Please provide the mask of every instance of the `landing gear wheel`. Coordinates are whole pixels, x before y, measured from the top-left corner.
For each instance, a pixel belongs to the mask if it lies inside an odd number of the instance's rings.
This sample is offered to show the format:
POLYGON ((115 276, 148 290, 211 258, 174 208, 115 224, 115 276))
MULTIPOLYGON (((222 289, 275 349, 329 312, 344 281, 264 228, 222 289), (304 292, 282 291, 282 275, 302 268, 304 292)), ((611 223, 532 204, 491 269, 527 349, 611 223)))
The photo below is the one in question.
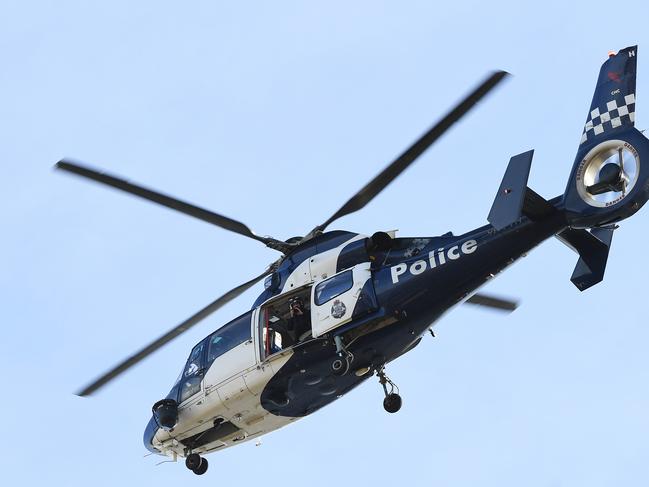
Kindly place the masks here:
POLYGON ((388 413, 395 413, 400 410, 402 403, 402 397, 398 394, 399 390, 398 387, 385 375, 384 367, 380 367, 376 372, 377 376, 379 377, 379 381, 383 388, 385 395, 383 406, 388 413), (389 384, 389 390, 387 389, 389 384))
POLYGON ((200 467, 201 464, 203 459, 199 455, 195 453, 191 453, 186 457, 185 464, 188 469, 193 471, 200 467))
POLYGON ((201 462, 199 466, 193 470, 194 474, 198 475, 202 475, 207 471, 208 467, 208 463, 207 459, 203 458, 201 458, 201 462))
POLYGON ((402 400, 401 396, 395 393, 390 393, 384 398, 383 405, 384 409, 389 413, 395 413, 400 410, 402 404, 402 400))

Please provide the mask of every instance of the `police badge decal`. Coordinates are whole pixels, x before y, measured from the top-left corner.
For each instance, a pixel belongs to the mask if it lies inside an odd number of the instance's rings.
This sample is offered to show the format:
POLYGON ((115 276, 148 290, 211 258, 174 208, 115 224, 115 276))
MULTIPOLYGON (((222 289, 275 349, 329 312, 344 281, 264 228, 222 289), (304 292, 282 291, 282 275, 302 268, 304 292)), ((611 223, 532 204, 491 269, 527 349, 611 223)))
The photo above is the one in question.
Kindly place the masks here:
POLYGON ((343 302, 337 299, 336 299, 333 304, 331 310, 331 316, 334 318, 338 319, 340 318, 344 315, 346 311, 346 307, 343 302))

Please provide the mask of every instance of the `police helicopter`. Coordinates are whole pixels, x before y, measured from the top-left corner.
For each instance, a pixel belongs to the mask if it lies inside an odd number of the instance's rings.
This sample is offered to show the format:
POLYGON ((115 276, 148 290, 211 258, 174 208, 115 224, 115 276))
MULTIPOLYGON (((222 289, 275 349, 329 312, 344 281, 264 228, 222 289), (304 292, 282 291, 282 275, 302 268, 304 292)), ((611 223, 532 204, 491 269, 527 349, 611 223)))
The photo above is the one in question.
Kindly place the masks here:
POLYGON ((514 302, 477 293, 481 286, 546 239, 555 236, 579 255, 571 280, 581 292, 602 280, 616 223, 634 214, 649 198, 649 141, 634 127, 637 46, 612 53, 603 64, 564 194, 547 201, 527 186, 533 150, 511 157, 487 219, 489 224, 458 236, 451 233, 432 237, 397 237, 394 233, 379 231, 369 236, 347 231, 325 231, 338 218, 362 209, 457 121, 507 77, 503 71, 493 73, 329 218, 303 236, 282 240, 255 234, 241 222, 76 163, 61 159, 55 167, 162 205, 255 240, 281 253, 281 257, 257 276, 232 289, 79 391, 80 396, 89 395, 192 327, 264 278, 264 290, 249 310, 211 333, 193 347, 180 375, 166 397, 156 402, 143 437, 147 450, 176 459, 179 455, 196 475, 205 474, 209 464, 204 455, 253 439, 315 412, 376 374, 385 394, 384 409, 392 414, 400 409, 402 401, 395 383, 386 376, 385 365, 416 347, 438 319, 451 308, 464 302, 505 310, 515 309, 514 302))

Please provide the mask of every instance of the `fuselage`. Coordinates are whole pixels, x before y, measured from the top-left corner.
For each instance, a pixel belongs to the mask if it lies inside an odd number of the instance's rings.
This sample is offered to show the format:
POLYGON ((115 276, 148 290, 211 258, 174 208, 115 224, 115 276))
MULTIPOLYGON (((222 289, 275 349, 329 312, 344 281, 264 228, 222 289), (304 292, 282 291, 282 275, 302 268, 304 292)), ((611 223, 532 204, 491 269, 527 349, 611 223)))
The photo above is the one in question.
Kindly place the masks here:
POLYGON ((146 447, 156 453, 185 455, 190 451, 203 453, 226 448, 274 430, 311 413, 337 399, 371 376, 373 372, 416 346, 425 332, 449 309, 467 299, 483 285, 531 249, 566 226, 562 212, 537 222, 525 218, 498 232, 490 224, 459 236, 448 234, 437 237, 393 238, 388 248, 373 247, 371 238, 348 232, 334 231, 320 235, 285 258, 250 311, 218 330, 194 347, 192 354, 198 356, 197 347, 209 363, 189 360, 181 377, 167 397, 178 401, 178 423, 171 432, 160 428, 152 417, 143 436, 146 447), (282 320, 282 304, 296 296, 308 300, 309 330, 293 343, 283 334, 284 346, 270 343, 274 325, 282 320), (240 326, 238 343, 210 361, 211 347, 222 329, 240 326), (350 370, 343 374, 333 373, 332 362, 339 357, 340 342, 353 357, 350 370), (184 375, 190 369, 199 370, 201 375, 184 375), (336 279, 349 281, 349 287, 336 283, 336 279), (324 294, 341 292, 334 296, 324 294))

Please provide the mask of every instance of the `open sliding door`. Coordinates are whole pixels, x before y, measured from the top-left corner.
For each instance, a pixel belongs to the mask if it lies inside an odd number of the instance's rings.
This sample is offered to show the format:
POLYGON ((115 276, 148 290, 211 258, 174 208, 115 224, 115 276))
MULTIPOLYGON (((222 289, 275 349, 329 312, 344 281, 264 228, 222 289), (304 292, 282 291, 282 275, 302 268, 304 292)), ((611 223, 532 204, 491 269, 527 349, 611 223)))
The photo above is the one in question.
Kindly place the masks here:
POLYGON ((356 306, 364 291, 368 292, 368 285, 371 293, 370 299, 375 307, 375 300, 371 277, 370 263, 366 262, 341 272, 314 285, 312 289, 311 297, 312 331, 313 337, 318 337, 350 321, 353 317, 356 306))

